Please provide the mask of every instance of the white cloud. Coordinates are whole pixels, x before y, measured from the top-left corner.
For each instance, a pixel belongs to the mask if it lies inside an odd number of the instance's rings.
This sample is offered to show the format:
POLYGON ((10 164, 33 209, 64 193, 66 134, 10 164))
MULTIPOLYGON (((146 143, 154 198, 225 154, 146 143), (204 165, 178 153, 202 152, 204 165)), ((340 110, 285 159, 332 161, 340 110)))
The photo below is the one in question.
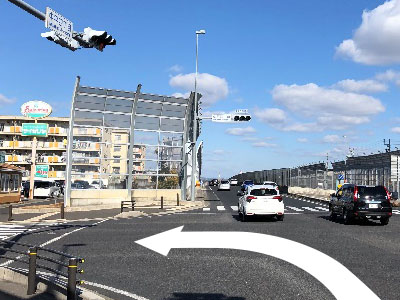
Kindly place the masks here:
POLYGON ((297 142, 303 143, 307 143, 308 141, 308 139, 306 138, 297 138, 297 142))
MULTIPOLYGON (((202 94, 201 100, 204 106, 209 106, 213 104, 222 99, 226 98, 229 92, 228 84, 226 80, 222 78, 206 73, 199 73, 198 76, 197 85, 198 92, 202 94)), ((188 74, 179 74, 171 78, 169 82, 170 86, 187 91, 184 95, 189 95, 194 89, 195 73, 188 74)))
POLYGON ((255 142, 257 143, 252 143, 252 146, 257 147, 276 147, 277 145, 272 143, 262 142, 255 142))
POLYGON ((180 65, 176 64, 174 65, 169 68, 168 69, 169 72, 179 73, 183 71, 183 67, 180 65))
POLYGON ((299 122, 288 124, 275 124, 275 128, 285 131, 307 132, 314 131, 316 132, 328 129, 336 129, 341 130, 351 126, 369 122, 372 116, 386 110, 380 100, 371 96, 339 90, 338 89, 321 87, 313 83, 304 85, 287 85, 281 84, 274 87, 272 91, 272 96, 275 102, 283 106, 296 115, 300 117, 311 119, 313 121, 307 123, 299 122), (346 107, 350 109, 342 109, 346 107))
POLYGON ((228 152, 222 149, 217 149, 212 152, 212 153, 216 155, 222 155, 227 153, 228 152))
POLYGON ((341 89, 348 92, 363 93, 369 93, 384 92, 388 90, 388 88, 386 84, 373 79, 361 80, 346 79, 346 80, 339 81, 339 82, 332 86, 335 88, 341 89))
POLYGON ((5 105, 15 103, 16 101, 16 99, 13 99, 9 98, 2 94, 0 94, 0 105, 5 104, 5 105))
POLYGON ((394 127, 390 130, 395 133, 400 133, 400 127, 394 127))
POLYGON ((396 71, 390 69, 388 70, 384 71, 386 72, 378 73, 375 77, 376 79, 384 81, 392 81, 398 79, 400 79, 400 73, 396 71))
POLYGON ((356 62, 369 65, 383 65, 395 63, 400 63, 400 0, 391 0, 382 4, 370 11, 364 10, 362 14, 362 23, 355 31, 352 39, 344 40, 336 49, 336 55, 341 57, 348 58, 356 62))
POLYGON ((276 108, 267 108, 265 109, 257 109, 254 111, 254 115, 261 121, 268 124, 280 124, 286 122, 287 118, 287 117, 284 111, 280 109, 276 108))
POLYGON ((253 127, 249 126, 247 127, 241 128, 236 127, 234 128, 227 128, 225 132, 230 135, 240 136, 255 133, 256 131, 253 127))
POLYGON ((342 138, 337 135, 327 135, 322 138, 324 139, 322 139, 324 143, 338 143, 343 141, 343 136, 342 138))

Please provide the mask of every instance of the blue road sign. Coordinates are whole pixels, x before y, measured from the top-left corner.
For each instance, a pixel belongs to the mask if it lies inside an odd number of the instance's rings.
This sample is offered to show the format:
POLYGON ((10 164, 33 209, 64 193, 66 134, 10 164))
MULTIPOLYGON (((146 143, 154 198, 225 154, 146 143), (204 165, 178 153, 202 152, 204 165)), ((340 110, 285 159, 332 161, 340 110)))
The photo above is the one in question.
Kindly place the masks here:
POLYGON ((344 179, 344 175, 343 174, 339 174, 338 176, 338 180, 343 180, 344 179))

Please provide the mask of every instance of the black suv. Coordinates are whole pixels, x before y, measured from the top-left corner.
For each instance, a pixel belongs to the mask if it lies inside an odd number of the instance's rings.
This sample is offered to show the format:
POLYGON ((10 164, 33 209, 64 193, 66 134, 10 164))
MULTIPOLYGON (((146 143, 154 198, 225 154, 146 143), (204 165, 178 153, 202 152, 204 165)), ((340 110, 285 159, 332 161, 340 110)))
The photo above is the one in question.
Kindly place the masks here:
POLYGON ((392 210, 390 200, 390 194, 384 186, 370 186, 349 184, 345 184, 336 193, 331 195, 331 199, 329 205, 330 217, 333 221, 339 215, 341 215, 345 224, 349 224, 354 219, 371 219, 380 220, 382 225, 387 225, 392 214, 392 210))

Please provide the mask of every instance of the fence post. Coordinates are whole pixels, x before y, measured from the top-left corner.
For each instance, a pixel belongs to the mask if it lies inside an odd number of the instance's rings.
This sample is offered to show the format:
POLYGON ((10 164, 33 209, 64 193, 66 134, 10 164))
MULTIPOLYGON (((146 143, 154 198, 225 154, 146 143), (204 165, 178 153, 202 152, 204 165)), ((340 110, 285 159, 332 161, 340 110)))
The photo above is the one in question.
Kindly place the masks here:
POLYGON ((161 208, 162 210, 164 205, 163 200, 163 196, 161 196, 161 208))
POLYGON ((179 193, 177 193, 177 206, 181 205, 180 204, 179 199, 180 201, 179 197, 179 193))
POLYGON ((123 211, 123 206, 124 204, 123 203, 125 202, 121 201, 121 214, 123 211))
POLYGON ((13 220, 12 215, 12 205, 9 205, 9 212, 8 221, 12 221, 13 220))
POLYGON ((68 272, 68 276, 67 295, 67 300, 76 300, 76 284, 77 264, 77 259, 75 258, 71 258, 70 260, 69 258, 68 272))
POLYGON ((37 247, 30 247, 29 250, 29 263, 28 282, 28 286, 27 295, 31 295, 35 293, 36 291, 36 267, 37 251, 37 247))
POLYGON ((60 206, 61 210, 61 219, 65 219, 65 212, 64 203, 61 203, 61 208, 60 206))

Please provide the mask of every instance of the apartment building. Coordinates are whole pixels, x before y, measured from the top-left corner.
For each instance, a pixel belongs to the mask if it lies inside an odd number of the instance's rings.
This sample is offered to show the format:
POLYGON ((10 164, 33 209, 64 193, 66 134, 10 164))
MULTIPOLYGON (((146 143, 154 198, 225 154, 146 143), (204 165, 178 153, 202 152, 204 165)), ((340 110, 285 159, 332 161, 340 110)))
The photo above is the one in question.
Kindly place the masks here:
MULTIPOLYGON (((73 153, 72 172, 77 180, 88 180, 90 184, 97 180, 107 185, 107 181, 101 180, 101 174, 128 174, 128 158, 129 136, 128 130, 108 128, 104 129, 92 127, 82 128, 74 127, 73 153)), ((69 125, 69 118, 63 117, 45 117, 37 122, 49 124, 47 137, 37 137, 36 160, 36 165, 49 165, 48 177, 58 180, 65 180, 67 141, 67 137, 69 125)), ((32 159, 32 152, 33 136, 22 136, 22 123, 35 123, 33 119, 21 116, 0 116, 0 151, 5 152, 5 163, 26 168, 22 180, 28 180, 30 175, 30 167, 32 159)), ((133 169, 137 175, 145 170, 144 161, 146 154, 146 147, 141 145, 135 145, 133 149, 134 163, 133 169)))

